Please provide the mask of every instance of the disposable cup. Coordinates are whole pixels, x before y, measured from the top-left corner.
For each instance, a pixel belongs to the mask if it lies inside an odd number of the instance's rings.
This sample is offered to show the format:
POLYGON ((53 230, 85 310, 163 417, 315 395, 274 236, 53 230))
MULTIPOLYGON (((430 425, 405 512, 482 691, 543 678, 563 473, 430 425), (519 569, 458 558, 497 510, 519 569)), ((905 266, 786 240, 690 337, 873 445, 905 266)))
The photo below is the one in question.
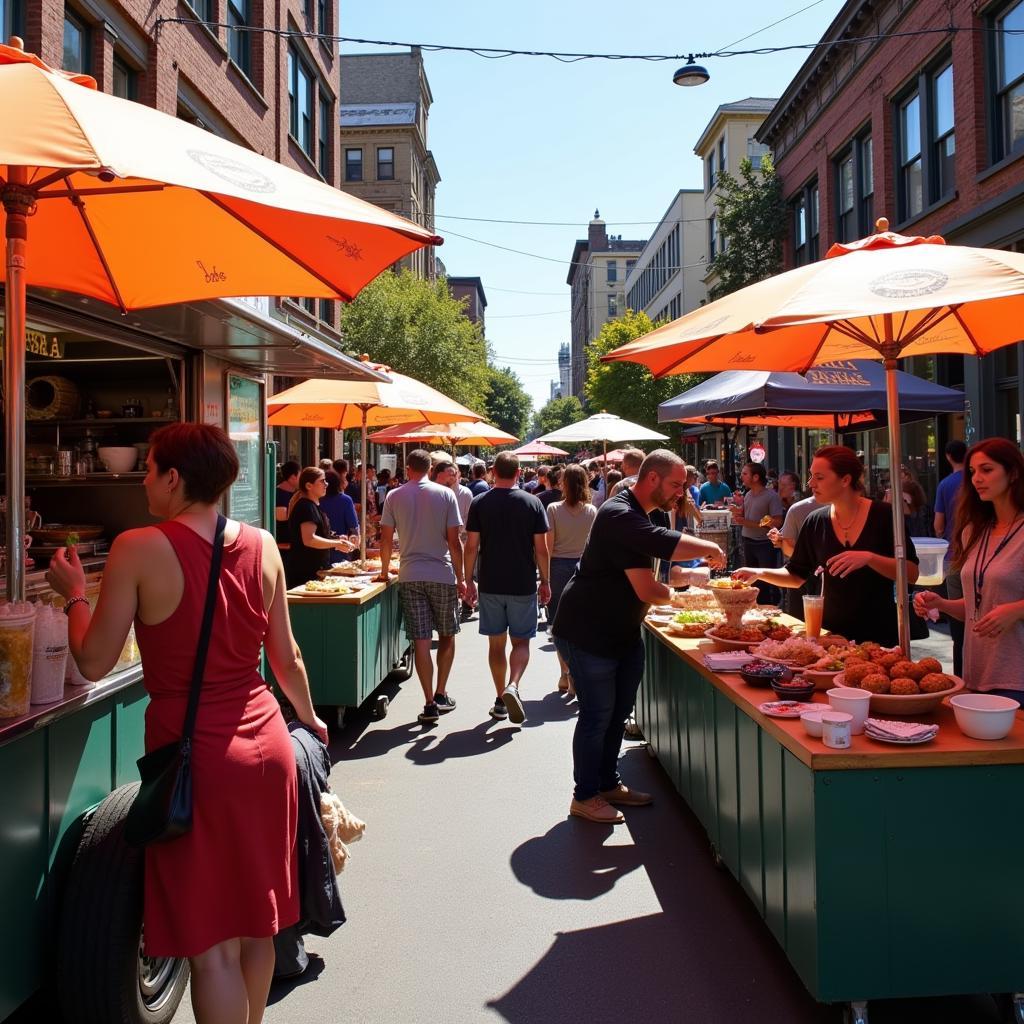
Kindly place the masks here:
POLYGON ((837 687, 827 691, 827 697, 830 705, 835 711, 849 713, 852 717, 851 730, 853 735, 859 735, 863 733, 870 708, 871 692, 851 687, 837 687))
POLYGON ((804 618, 807 636, 815 639, 820 636, 822 628, 823 610, 824 600, 822 596, 814 595, 803 595, 803 604, 804 618))

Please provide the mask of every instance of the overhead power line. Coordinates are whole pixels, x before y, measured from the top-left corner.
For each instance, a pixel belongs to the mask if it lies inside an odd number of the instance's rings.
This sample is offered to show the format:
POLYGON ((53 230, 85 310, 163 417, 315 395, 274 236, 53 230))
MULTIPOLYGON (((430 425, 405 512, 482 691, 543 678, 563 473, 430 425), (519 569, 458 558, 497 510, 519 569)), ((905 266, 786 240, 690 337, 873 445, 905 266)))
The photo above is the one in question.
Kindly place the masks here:
POLYGON ((516 314, 492 314, 487 316, 487 320, 502 318, 512 318, 535 317, 539 317, 557 315, 567 315, 572 311, 568 310, 556 310, 556 311, 516 314))

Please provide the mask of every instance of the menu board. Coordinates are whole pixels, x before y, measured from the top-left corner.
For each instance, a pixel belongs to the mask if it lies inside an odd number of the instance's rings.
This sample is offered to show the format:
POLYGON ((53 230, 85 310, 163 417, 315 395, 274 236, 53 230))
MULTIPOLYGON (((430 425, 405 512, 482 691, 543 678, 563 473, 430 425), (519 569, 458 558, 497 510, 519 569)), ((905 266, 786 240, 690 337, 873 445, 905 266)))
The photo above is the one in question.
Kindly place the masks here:
POLYGON ((228 373, 227 389, 228 433, 235 446, 240 465, 238 477, 229 490, 228 512, 235 519, 256 527, 264 527, 263 504, 263 483, 262 479, 263 459, 261 384, 258 380, 228 373))

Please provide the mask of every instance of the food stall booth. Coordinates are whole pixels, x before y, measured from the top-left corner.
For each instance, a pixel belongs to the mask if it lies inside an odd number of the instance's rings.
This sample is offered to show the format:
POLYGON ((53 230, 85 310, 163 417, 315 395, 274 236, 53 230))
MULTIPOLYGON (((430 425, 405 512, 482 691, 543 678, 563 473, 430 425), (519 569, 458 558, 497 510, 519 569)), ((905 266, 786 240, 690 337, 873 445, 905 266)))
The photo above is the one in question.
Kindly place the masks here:
MULTIPOLYGON (((667 625, 648 620, 644 632, 647 660, 635 715, 651 751, 705 829, 714 859, 735 877, 814 999, 827 1003, 844 1003, 845 1020, 865 1024, 869 1000, 984 993, 1019 994, 1024 988, 1024 896, 1017 882, 1017 862, 1024 836, 1021 795, 1024 790, 1024 715, 1017 713, 1007 737, 983 741, 962 735, 946 702, 915 720, 940 726, 935 738, 918 745, 876 742, 866 734, 853 736, 848 749, 834 749, 808 734, 799 720, 770 717, 759 709, 773 691, 748 685, 737 673, 711 671, 703 661, 709 641, 672 636, 667 625)), ((1024 1021, 1024 997, 1015 995, 1012 1021, 1024 1021)))
MULTIPOLYGON (((31 601, 57 601, 44 580, 47 558, 76 534, 92 597, 99 593, 108 544, 121 531, 150 523, 142 481, 147 439, 154 430, 175 419, 210 422, 226 428, 238 449, 241 471, 227 498, 225 513, 253 525, 273 528, 276 446, 268 444, 264 402, 270 375, 371 377, 374 371, 271 317, 268 299, 220 299, 136 312, 128 317, 94 299, 38 291, 29 300, 27 311, 25 418, 25 597, 31 601)), ((123 816, 134 790, 118 802, 116 790, 137 779, 136 760, 143 752, 145 695, 135 638, 130 634, 117 666, 107 678, 95 684, 66 683, 56 699, 11 717, 13 693, 0 687, 0 763, 0 862, 5 866, 0 899, 6 913, 0 965, 0 1022, 56 975, 65 1017, 81 1020, 110 1020, 109 1006, 127 1007, 123 1020, 169 1021, 188 981, 185 962, 140 957, 141 903, 127 876, 141 870, 141 856, 112 843, 98 816, 123 816)), ((382 586, 352 613, 362 627, 356 638, 333 634, 333 663, 357 674, 363 691, 376 687, 399 661, 396 590, 382 586)), ((326 639, 315 632, 301 638, 307 657, 315 660, 326 639)))

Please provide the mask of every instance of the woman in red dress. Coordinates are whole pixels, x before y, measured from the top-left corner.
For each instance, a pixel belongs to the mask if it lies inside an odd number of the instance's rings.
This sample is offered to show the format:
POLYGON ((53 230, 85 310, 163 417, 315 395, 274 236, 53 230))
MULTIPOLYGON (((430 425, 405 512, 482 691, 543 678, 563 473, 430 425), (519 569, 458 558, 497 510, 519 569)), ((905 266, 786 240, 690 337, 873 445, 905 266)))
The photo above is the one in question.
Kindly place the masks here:
MULTIPOLYGON (((273 935, 296 922, 299 912, 295 842, 297 806, 296 767, 290 739, 277 702, 257 670, 263 645, 276 678, 300 719, 327 740, 327 730, 312 708, 306 673, 289 622, 284 571, 276 543, 267 532, 228 519, 210 645, 203 678, 193 744, 193 829, 185 837, 146 848, 144 930, 147 954, 190 958, 192 1001, 198 1023, 257 1024, 262 1019, 274 967, 273 935)), ((70 650, 85 677, 99 680, 112 670, 134 621, 150 701, 146 714, 146 750, 150 751, 179 739, 182 730, 206 591, 220 499, 237 475, 238 461, 232 442, 222 430, 208 425, 179 423, 159 429, 152 438, 144 484, 150 512, 163 521, 154 526, 124 532, 112 544, 95 613, 90 616, 82 568, 74 548, 53 558, 47 579, 67 601, 70 650)))

